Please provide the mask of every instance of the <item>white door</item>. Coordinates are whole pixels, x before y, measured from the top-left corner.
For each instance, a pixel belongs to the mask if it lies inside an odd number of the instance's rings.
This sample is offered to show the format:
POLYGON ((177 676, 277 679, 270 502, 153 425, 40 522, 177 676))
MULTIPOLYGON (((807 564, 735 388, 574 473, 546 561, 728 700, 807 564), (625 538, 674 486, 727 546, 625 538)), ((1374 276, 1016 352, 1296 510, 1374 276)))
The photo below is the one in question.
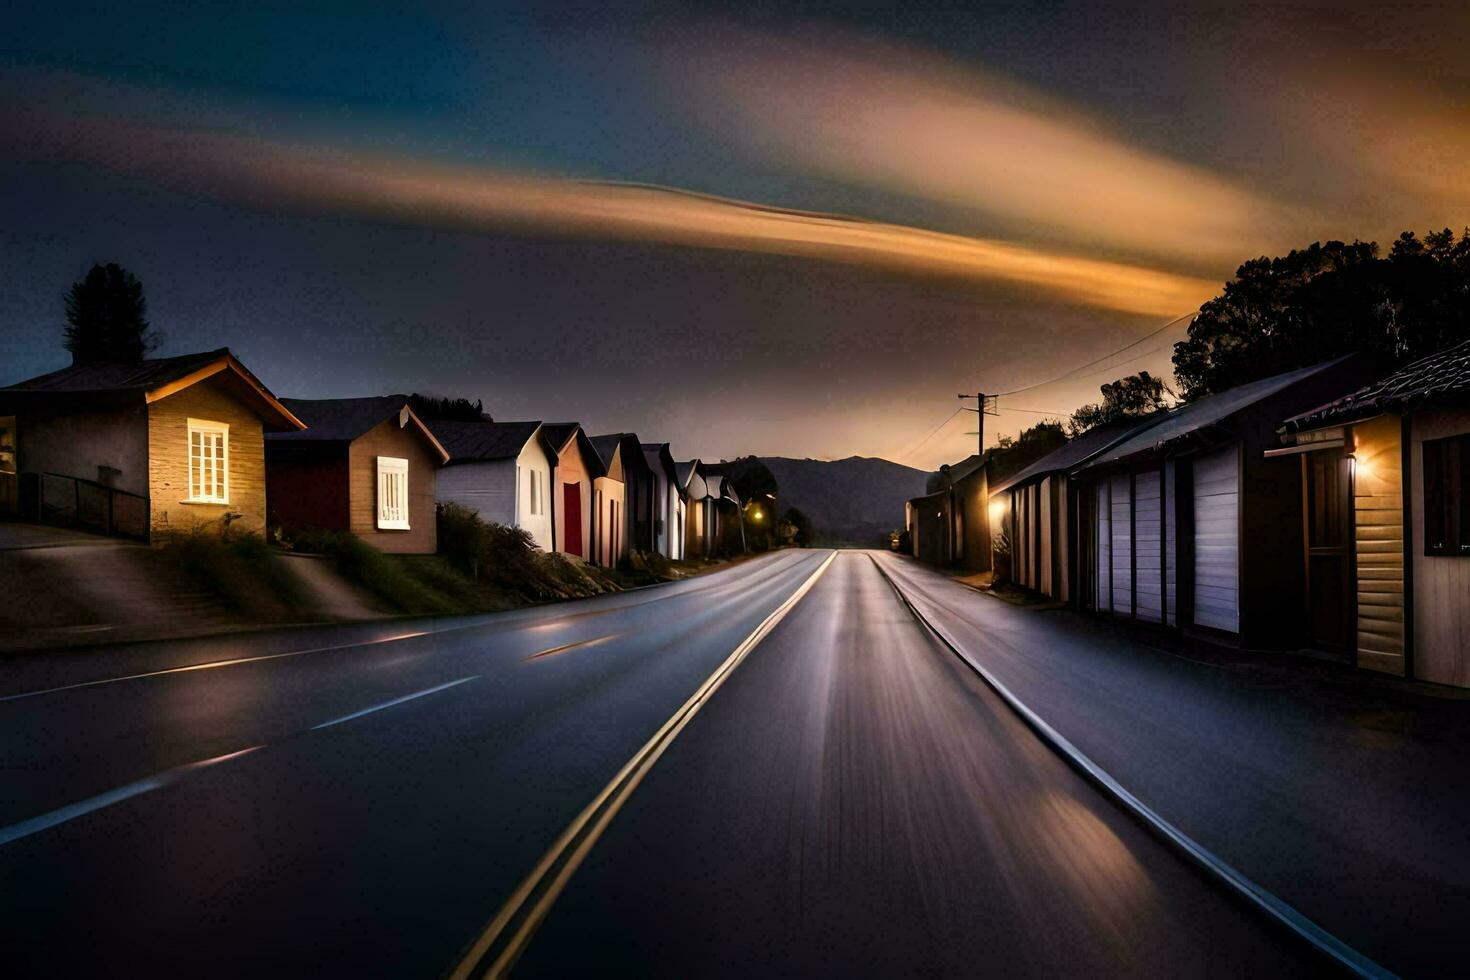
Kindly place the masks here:
POLYGON ((1114 476, 1111 481, 1112 579, 1112 610, 1117 613, 1127 615, 1132 613, 1132 557, 1133 553, 1131 499, 1131 478, 1127 475, 1114 476))
POLYGON ((1134 539, 1136 552, 1135 565, 1137 578, 1136 589, 1137 619, 1155 622, 1162 622, 1163 599, 1160 476, 1157 472, 1138 474, 1135 479, 1134 539))
POLYGON ((1237 447, 1229 446, 1222 450, 1195 458, 1193 499, 1194 521, 1194 620, 1196 624, 1235 633, 1239 631, 1239 487, 1237 447))

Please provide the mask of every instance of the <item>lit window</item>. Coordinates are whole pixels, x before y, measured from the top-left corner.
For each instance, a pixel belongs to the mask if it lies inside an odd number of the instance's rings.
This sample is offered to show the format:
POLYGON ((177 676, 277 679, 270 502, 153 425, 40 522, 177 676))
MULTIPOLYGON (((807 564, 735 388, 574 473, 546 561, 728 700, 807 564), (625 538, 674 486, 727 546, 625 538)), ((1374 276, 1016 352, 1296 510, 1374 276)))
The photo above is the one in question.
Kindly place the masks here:
POLYGON ((191 502, 227 504, 229 500, 228 455, 228 424, 188 419, 189 486, 187 499, 191 502))
POLYGON ((377 460, 377 529, 409 530, 408 489, 408 463, 407 459, 379 456, 377 460))

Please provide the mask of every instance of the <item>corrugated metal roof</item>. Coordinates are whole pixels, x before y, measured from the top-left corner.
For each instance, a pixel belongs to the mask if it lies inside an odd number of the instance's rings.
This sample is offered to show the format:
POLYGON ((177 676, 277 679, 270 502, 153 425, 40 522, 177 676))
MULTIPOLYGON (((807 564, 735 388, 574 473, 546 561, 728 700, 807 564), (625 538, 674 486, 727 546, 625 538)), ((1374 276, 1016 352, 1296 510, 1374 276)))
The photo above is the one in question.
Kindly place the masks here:
POLYGON ((272 441, 293 442, 316 441, 353 441, 380 423, 398 414, 409 399, 407 395, 392 395, 337 399, 312 399, 284 398, 280 401, 307 426, 306 430, 267 434, 266 438, 272 441))
POLYGON ((1096 426, 990 488, 990 493, 999 493, 1033 479, 1071 470, 1087 462, 1094 456, 1160 422, 1169 416, 1169 411, 1160 411, 1141 418, 1128 418, 1096 426))
POLYGON ((1342 362, 1341 358, 1267 378, 1227 390, 1172 409, 1160 421, 1105 451, 1080 469, 1086 469, 1119 461, 1142 453, 1161 449, 1173 442, 1222 421, 1239 412, 1298 383, 1342 362))
POLYGON ((540 421, 507 422, 453 421, 432 421, 427 424, 449 454, 451 462, 480 462, 517 457, 541 426, 540 421))
POLYGON ((1401 411, 1426 404, 1461 401, 1470 396, 1470 339, 1449 348, 1416 361, 1342 398, 1288 419, 1282 426, 1287 432, 1295 432, 1325 426, 1346 424, 1389 411, 1401 411))

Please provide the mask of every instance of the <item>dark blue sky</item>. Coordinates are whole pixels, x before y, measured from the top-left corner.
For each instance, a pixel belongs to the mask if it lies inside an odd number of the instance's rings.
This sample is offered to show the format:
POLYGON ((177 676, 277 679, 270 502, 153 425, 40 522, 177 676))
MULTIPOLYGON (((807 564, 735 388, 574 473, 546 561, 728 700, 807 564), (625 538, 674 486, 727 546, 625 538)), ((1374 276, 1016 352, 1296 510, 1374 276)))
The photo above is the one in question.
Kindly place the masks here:
MULTIPOLYGON (((0 383, 59 366, 60 294, 95 261, 119 260, 143 278, 166 353, 229 344, 280 394, 309 396, 419 389, 481 397, 501 417, 571 418, 675 441, 677 454, 900 455, 953 407, 959 388, 1019 386, 1106 353, 1189 308, 1246 256, 1326 237, 1387 237, 1401 228, 1463 223, 1464 71, 1452 44, 1467 25, 1458 8, 1308 10, 1078 4, 949 5, 946 9, 768 5, 503 9, 463 6, 136 4, 12 6, 0 37, 0 275, 0 383), (677 198, 656 199, 657 228, 604 215, 604 191, 557 182, 584 179, 636 182, 885 222, 879 259, 854 263, 842 228, 795 247, 744 209, 737 238, 727 240, 722 213, 687 215, 677 198), (927 231, 966 236, 963 271, 934 258, 927 231), (524 177, 547 182, 534 192, 487 206, 477 190, 524 177), (329 153, 332 167, 311 179, 281 176, 280 162, 329 153), (444 198, 387 203, 404 175, 444 198), (1064 285, 1069 277, 1107 282, 1104 290, 1064 285)), ((1108 368, 1014 401, 1016 407, 1068 410, 1110 378, 1108 368)), ((927 467, 967 449, 963 426, 954 425, 905 461, 927 467)), ((1109 368, 1167 367, 1167 346, 1152 345, 1109 368)), ((997 427, 1012 432, 1038 416, 1012 412, 997 427)))

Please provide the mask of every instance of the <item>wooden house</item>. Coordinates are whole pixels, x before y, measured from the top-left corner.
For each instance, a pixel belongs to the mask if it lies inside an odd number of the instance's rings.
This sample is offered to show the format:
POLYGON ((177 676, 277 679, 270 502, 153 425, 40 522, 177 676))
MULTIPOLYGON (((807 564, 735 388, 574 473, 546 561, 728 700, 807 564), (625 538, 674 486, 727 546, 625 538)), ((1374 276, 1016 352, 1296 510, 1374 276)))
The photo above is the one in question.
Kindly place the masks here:
POLYGON ((1263 454, 1275 464, 1296 471, 1303 491, 1299 497, 1302 531, 1295 539, 1295 563, 1302 569, 1308 586, 1296 616, 1307 624, 1311 645, 1348 652, 1359 667, 1451 685, 1470 687, 1470 449, 1470 345, 1469 341, 1411 364, 1334 401, 1286 419, 1280 430, 1282 445, 1263 454))
MULTIPOLYGON (((592 540, 592 562, 608 567, 617 567, 628 555, 633 521, 629 513, 628 498, 630 492, 631 466, 625 465, 627 454, 621 437, 617 435, 591 437, 591 443, 603 466, 603 473, 593 479, 592 540)), ((641 464, 642 456, 640 447, 636 451, 641 464)))
POLYGON ((634 433, 616 433, 592 437, 592 441, 605 463, 614 443, 618 446, 625 490, 625 505, 622 509, 622 516, 625 524, 623 554, 633 551, 654 551, 656 546, 656 525, 659 509, 656 493, 656 473, 643 454, 641 442, 634 433))
POLYGON ((606 474, 601 460, 579 423, 545 423, 541 431, 552 453, 552 527, 554 550, 589 561, 593 560, 593 483, 596 478, 606 474))
POLYGON ((437 498, 440 503, 454 503, 470 509, 486 521, 524 529, 538 547, 546 551, 554 550, 551 497, 552 476, 556 454, 544 437, 542 422, 434 421, 428 423, 449 454, 448 464, 439 474, 437 498))
POLYGON ((1280 419, 1322 401, 1362 375, 1356 361, 1344 359, 1256 381, 1169 410, 1164 417, 1095 456, 1070 474, 1078 495, 1077 598, 1085 607, 1141 621, 1203 629, 1246 646, 1299 648, 1304 642, 1298 627, 1307 585, 1295 552, 1302 535, 1301 484, 1299 470, 1262 457, 1276 442, 1275 429, 1280 419))
POLYGON ((707 528, 709 540, 709 555, 743 554, 745 550, 744 524, 742 511, 743 503, 730 478, 729 465, 724 463, 715 464, 701 463, 701 475, 705 484, 710 517, 707 528))
POLYGON ((679 482, 678 471, 668 443, 643 443, 641 448, 646 462, 654 478, 653 498, 655 502, 654 531, 654 549, 669 560, 682 560, 684 553, 684 526, 686 514, 686 491, 679 482))
POLYGON ((1071 601, 1076 574, 1076 502, 1070 472, 1091 461, 1094 457, 1167 416, 1162 411, 1141 419, 1128 419, 1095 427, 994 485, 990 491, 988 515, 998 537, 1003 533, 1012 581, 1062 602, 1071 601))
POLYGON ((920 497, 913 498, 906 502, 906 526, 909 532, 912 555, 927 563, 947 565, 953 561, 955 552, 954 535, 953 498, 950 489, 946 487, 920 497))
POLYGON ((227 524, 236 530, 262 533, 268 520, 264 433, 298 431, 304 424, 223 347, 213 351, 133 362, 77 365, 0 389, 0 484, 0 501, 16 516, 140 538, 227 524))
POLYGON ((285 529, 313 528, 349 531, 384 553, 427 554, 437 551, 436 487, 438 470, 449 457, 441 444, 411 409, 407 395, 335 399, 283 399, 283 403, 307 425, 302 431, 269 434, 266 438, 266 469, 270 522, 285 529))
POLYGON ((713 503, 709 498, 707 485, 702 474, 702 462, 698 459, 675 463, 678 477, 686 502, 685 553, 686 558, 708 558, 711 552, 710 530, 715 522, 712 512, 713 503))

